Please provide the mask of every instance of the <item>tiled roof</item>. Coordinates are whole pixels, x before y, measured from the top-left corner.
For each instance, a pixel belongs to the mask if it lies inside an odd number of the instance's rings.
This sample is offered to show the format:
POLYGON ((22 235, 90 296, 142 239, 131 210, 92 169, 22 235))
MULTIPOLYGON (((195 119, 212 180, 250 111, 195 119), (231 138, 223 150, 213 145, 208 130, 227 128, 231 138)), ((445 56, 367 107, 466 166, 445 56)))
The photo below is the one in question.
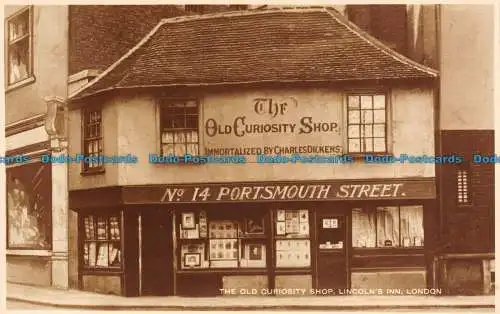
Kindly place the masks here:
POLYGON ((355 26, 335 11, 323 8, 309 9, 291 9, 246 11, 164 19, 135 47, 88 85, 70 97, 75 99, 114 89, 171 86, 191 86, 269 82, 314 82, 432 78, 437 76, 438 72, 415 62, 393 51, 355 26))

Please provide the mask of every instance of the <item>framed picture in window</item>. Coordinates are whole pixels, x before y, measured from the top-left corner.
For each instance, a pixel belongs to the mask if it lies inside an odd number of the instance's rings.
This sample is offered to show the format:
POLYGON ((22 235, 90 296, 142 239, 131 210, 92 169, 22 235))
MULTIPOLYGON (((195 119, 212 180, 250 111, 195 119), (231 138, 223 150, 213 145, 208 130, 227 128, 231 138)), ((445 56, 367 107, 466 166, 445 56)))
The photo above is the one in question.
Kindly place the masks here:
POLYGON ((196 267, 201 266, 201 254, 199 253, 188 253, 184 255, 184 266, 187 267, 196 267))
POLYGON ((185 212, 181 214, 182 228, 184 229, 195 229, 195 216, 194 212, 185 212))
POLYGON ((277 222, 276 227, 277 227, 276 230, 276 234, 279 235, 285 235, 286 233, 286 225, 284 221, 283 222, 279 221, 281 222, 277 222))
POLYGON ((285 211, 286 210, 278 210, 277 213, 277 221, 285 221, 285 216, 286 218, 285 211))
POLYGON ((263 246, 260 244, 250 244, 249 247, 249 254, 248 259, 251 260, 263 260, 263 246))
POLYGON ((264 219, 262 218, 247 218, 249 219, 245 219, 245 230, 246 234, 252 235, 259 234, 264 234, 264 219))

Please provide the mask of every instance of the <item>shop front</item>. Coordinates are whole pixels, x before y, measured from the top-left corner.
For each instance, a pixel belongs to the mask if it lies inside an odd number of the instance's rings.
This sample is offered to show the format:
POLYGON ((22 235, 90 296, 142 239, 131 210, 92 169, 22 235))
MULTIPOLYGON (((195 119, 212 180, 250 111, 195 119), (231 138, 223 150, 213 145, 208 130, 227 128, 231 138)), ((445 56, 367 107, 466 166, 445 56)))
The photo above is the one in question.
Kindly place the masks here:
POLYGON ((415 179, 341 180, 319 181, 230 183, 136 186, 98 189, 72 192, 70 199, 75 206, 80 202, 81 254, 80 282, 82 289, 130 296, 151 295, 209 296, 232 295, 343 295, 355 292, 372 294, 403 293, 408 289, 432 287, 431 265, 435 216, 435 184, 433 178, 415 179), (89 198, 100 199, 101 192, 107 195, 110 207, 94 207, 89 198))

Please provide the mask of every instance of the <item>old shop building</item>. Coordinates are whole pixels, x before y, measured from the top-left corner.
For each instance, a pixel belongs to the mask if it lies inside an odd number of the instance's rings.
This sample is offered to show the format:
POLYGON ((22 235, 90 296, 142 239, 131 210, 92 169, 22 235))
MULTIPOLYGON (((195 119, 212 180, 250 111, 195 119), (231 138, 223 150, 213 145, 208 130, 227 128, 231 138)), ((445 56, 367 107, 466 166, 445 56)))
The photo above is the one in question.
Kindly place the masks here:
POLYGON ((367 154, 385 154, 434 155, 434 88, 437 72, 396 53, 355 26, 334 10, 318 9, 265 10, 164 19, 136 46, 89 84, 72 95, 69 114, 70 154, 105 155, 137 155, 138 164, 103 164, 98 162, 69 166, 70 209, 78 213, 78 231, 79 281, 82 289, 130 296, 147 295, 220 295, 220 289, 241 288, 424 288, 433 286, 432 251, 436 242, 437 215, 434 164, 365 164, 358 159, 367 154), (299 162, 261 164, 249 153, 246 163, 211 163, 157 164, 149 161, 150 155, 205 155, 208 150, 235 151, 248 150, 274 153, 277 146, 304 155, 354 155, 353 161, 333 164, 299 162))

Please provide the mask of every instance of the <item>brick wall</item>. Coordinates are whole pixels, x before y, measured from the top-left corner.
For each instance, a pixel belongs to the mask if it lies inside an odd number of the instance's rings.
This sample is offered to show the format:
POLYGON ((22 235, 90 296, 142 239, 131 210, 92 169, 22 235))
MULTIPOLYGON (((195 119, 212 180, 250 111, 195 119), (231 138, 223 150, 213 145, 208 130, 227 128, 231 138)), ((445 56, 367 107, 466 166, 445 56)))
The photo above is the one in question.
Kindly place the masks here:
POLYGON ((348 18, 358 26, 400 53, 406 54, 407 46, 407 26, 406 5, 347 5, 347 12, 348 18))
MULTIPOLYGON (((447 247, 447 252, 462 253, 485 252, 494 252, 494 164, 478 164, 470 163, 470 173, 471 205, 457 205, 456 198, 457 183, 456 174, 456 166, 450 165, 443 166, 440 180, 444 230, 447 247)), ((460 131, 442 131, 442 154, 460 154, 470 160, 473 153, 480 153, 484 155, 490 155, 494 153, 494 134, 492 130, 464 130, 460 131)))
POLYGON ((69 37, 69 75, 73 74, 86 69, 93 69, 104 70, 137 44, 144 36, 148 34, 161 19, 189 14, 177 6, 171 5, 102 5, 95 6, 78 5, 70 6, 69 13, 70 26, 69 37))

